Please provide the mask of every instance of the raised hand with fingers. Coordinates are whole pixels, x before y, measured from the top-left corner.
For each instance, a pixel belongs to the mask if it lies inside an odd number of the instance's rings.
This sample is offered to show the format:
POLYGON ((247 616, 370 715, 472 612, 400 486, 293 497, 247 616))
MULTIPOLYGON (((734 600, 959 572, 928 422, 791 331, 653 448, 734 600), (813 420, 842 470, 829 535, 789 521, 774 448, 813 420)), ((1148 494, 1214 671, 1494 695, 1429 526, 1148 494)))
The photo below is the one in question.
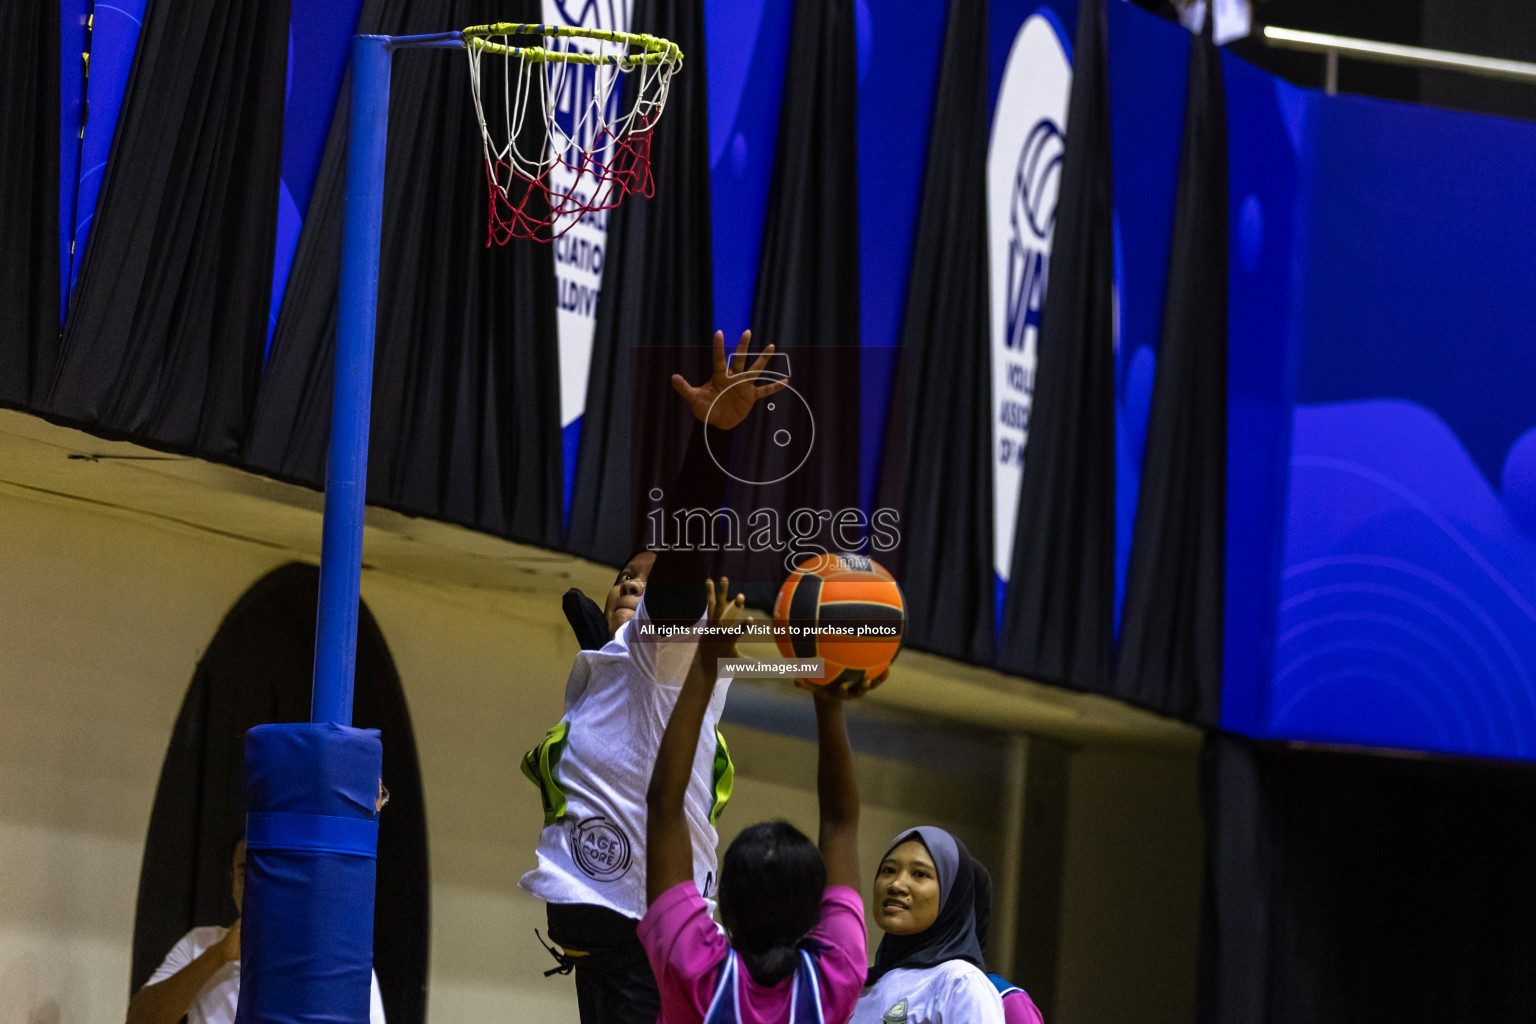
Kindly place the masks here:
POLYGON ((771 383, 759 384, 754 382, 763 375, 774 346, 768 344, 748 366, 751 331, 744 331, 729 361, 724 352, 724 333, 718 330, 713 337, 713 371, 710 378, 698 386, 691 385, 678 373, 671 378, 674 389, 687 403, 697 419, 719 430, 730 430, 742 422, 758 400, 776 393, 788 385, 787 377, 775 376, 771 383))
POLYGON ((727 628, 733 627, 742 616, 744 607, 744 594, 738 593, 731 598, 728 576, 721 576, 718 583, 712 579, 706 579, 705 583, 708 606, 708 623, 712 626, 727 628))
POLYGON ((744 594, 738 593, 734 597, 730 596, 728 577, 722 576, 717 584, 713 579, 705 579, 707 605, 707 630, 701 641, 701 652, 707 657, 734 657, 736 653, 736 643, 741 631, 740 620, 744 612, 744 594))

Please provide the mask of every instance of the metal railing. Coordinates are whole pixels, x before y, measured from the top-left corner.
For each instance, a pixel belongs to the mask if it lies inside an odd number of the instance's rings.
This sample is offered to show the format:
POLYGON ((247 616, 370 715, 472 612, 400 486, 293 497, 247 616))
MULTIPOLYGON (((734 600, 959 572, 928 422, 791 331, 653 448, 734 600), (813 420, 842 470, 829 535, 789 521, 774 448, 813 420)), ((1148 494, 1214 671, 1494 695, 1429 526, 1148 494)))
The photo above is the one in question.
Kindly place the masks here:
POLYGON ((1484 77, 1536 84, 1536 63, 1493 58, 1413 46, 1386 43, 1328 34, 1265 26, 1262 33, 1265 43, 1273 47, 1308 52, 1318 52, 1325 55, 1325 91, 1336 95, 1338 82, 1338 62, 1340 55, 1384 63, 1458 71, 1484 77))

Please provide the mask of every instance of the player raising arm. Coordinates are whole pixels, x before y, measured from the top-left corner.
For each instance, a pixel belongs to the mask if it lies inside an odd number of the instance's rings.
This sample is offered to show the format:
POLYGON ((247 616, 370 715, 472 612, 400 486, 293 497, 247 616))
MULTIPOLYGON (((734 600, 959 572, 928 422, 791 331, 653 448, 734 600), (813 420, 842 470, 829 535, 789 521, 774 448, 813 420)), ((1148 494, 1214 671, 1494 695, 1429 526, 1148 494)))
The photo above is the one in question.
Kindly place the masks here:
MULTIPOLYGON (((704 615, 708 551, 665 551, 636 553, 619 572, 601 610, 577 590, 566 594, 565 609, 582 645, 566 683, 564 717, 523 760, 522 770, 540 789, 544 811, 535 869, 522 876, 520 886, 547 903, 549 938, 561 948, 555 972, 574 972, 583 1024, 653 1024, 660 1006, 655 980, 635 932, 645 908, 645 791, 664 728, 698 645, 692 638, 660 640, 650 635, 653 624, 694 626, 704 615)), ((713 336, 713 374, 698 387, 675 375, 670 384, 693 411, 696 421, 676 484, 668 490, 667 516, 677 509, 718 509, 723 505, 728 477, 710 453, 727 460, 732 430, 745 419, 757 401, 785 387, 784 380, 738 387, 759 377, 773 349, 770 345, 748 366, 748 333, 728 361, 721 333, 713 336)), ((717 726, 728 688, 722 685, 707 702, 700 742, 691 750, 683 813, 692 848, 691 874, 704 897, 715 895, 717 819, 729 794, 733 770, 717 726)))
POLYGON ((859 801, 840 695, 826 690, 816 691, 820 835, 818 847, 787 821, 758 823, 742 831, 725 853, 718 902, 727 937, 716 928, 691 874, 690 832, 683 807, 692 758, 719 673, 718 660, 734 656, 734 635, 727 631, 743 600, 728 598, 728 579, 706 584, 710 622, 661 742, 648 792, 646 885, 651 904, 638 930, 662 992, 662 1024, 758 1024, 842 1022, 851 1012, 863 979, 867 953, 862 908, 858 892, 857 836, 859 801))

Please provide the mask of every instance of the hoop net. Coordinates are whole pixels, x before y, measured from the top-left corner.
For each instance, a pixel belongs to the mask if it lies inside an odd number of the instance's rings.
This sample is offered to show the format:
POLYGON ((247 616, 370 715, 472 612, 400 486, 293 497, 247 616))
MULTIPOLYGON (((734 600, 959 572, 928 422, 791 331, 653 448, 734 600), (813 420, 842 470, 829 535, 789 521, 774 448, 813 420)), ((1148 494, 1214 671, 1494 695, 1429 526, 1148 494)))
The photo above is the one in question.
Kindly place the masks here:
POLYGON ((655 36, 574 28, 562 25, 504 23, 465 28, 462 35, 470 66, 471 89, 482 134, 489 196, 488 244, 504 244, 514 237, 548 241, 558 238, 587 215, 617 206, 628 194, 653 195, 650 161, 651 132, 664 107, 672 77, 682 65, 683 55, 675 44, 655 36), (637 76, 628 110, 624 108, 626 76, 637 76))

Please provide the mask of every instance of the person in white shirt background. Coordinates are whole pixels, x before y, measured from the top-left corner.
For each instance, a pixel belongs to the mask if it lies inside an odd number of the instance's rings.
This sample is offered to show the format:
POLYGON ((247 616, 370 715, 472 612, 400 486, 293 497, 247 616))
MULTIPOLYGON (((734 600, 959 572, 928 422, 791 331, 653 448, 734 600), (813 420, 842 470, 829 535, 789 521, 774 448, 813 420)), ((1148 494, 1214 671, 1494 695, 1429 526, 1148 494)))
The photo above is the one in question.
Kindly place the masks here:
POLYGON ((884 933, 849 1024, 1005 1024, 1000 996, 983 971, 984 960, 976 931, 974 862, 961 841, 942 829, 926 825, 903 832, 891 844, 877 868, 872 891, 871 916, 884 933))
MULTIPOLYGON (((234 1024, 240 987, 241 928, 238 917, 228 929, 216 926, 195 927, 176 943, 145 985, 131 999, 127 1013, 127 1024, 174 1024, 185 1016, 190 1024, 234 1024)), ((238 840, 232 855, 232 896, 237 912, 242 908, 246 851, 245 839, 238 840)), ((386 1024, 378 981, 376 974, 371 980, 370 1024, 386 1024)))

